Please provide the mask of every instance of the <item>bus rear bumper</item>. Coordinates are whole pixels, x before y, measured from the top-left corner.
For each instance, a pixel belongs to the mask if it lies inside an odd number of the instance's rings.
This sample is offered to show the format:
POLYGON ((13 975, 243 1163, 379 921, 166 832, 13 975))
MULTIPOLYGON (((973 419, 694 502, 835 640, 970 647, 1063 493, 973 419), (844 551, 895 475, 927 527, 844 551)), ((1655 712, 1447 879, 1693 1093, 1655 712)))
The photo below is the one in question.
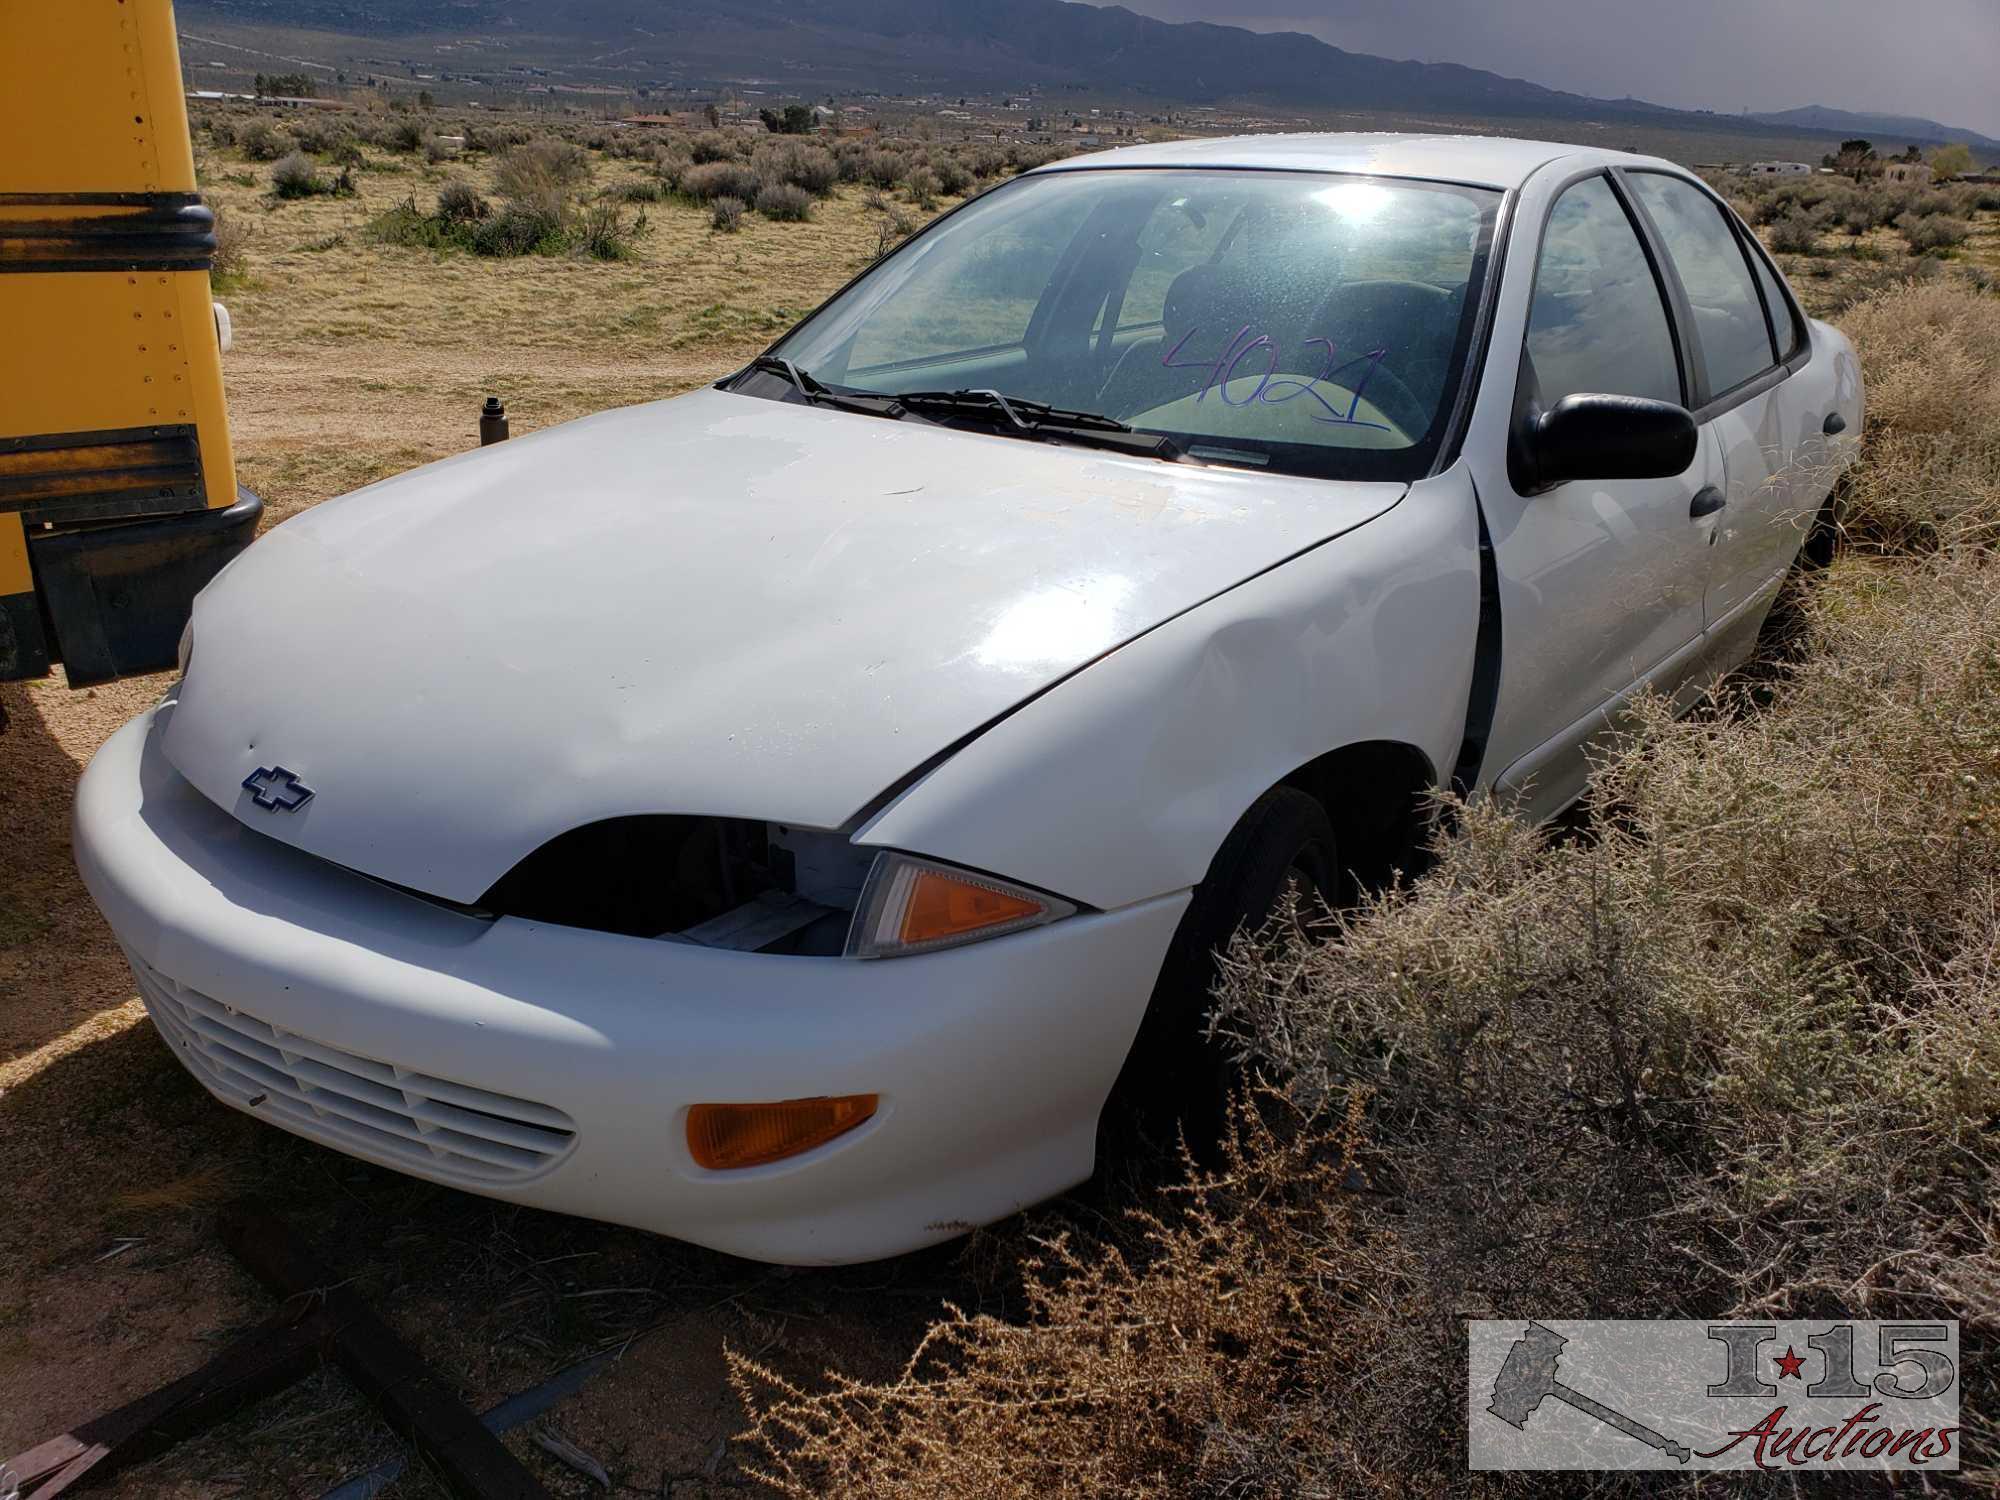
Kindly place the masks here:
POLYGON ((61 660, 71 688, 174 667, 179 639, 195 595, 252 540, 263 506, 257 495, 241 487, 231 506, 29 537, 33 572, 52 633, 42 660, 61 660))

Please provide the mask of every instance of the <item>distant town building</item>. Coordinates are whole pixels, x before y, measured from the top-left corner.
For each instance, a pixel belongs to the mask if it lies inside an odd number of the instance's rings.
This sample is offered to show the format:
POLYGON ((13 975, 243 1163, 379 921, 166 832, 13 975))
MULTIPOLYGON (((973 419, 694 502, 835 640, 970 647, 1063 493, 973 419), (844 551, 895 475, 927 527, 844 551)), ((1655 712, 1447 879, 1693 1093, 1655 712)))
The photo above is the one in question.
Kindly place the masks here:
POLYGON ((1926 162, 1889 162, 1883 166, 1883 177, 1886 182, 1897 184, 1923 184, 1931 181, 1932 169, 1926 162))
POLYGON ((1751 163, 1742 170, 1749 175, 1794 176, 1811 174, 1814 168, 1808 163, 1792 161, 1762 161, 1751 163))

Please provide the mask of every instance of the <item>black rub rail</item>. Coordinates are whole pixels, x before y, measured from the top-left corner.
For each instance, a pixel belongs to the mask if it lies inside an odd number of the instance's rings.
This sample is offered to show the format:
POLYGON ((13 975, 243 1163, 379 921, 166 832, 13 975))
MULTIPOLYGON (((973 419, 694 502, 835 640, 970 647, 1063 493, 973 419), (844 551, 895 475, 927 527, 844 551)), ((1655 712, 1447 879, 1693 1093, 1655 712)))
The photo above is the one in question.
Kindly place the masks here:
POLYGON ((145 193, 103 192, 99 193, 0 193, 0 211, 22 208, 64 209, 71 212, 16 218, 0 212, 0 272, 174 271, 211 269, 216 248, 215 215, 194 193, 145 193))

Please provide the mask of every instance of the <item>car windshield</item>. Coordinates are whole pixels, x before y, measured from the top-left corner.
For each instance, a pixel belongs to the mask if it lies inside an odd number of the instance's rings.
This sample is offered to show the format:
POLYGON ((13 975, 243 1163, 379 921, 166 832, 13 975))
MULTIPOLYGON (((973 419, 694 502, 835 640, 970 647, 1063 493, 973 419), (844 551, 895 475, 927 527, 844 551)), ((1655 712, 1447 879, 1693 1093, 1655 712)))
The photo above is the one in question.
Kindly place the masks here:
POLYGON ((782 399, 957 392, 998 393, 1006 402, 911 402, 920 416, 1026 430, 1011 402, 1111 418, 1146 434, 1163 434, 1188 457, 1336 478, 1419 478, 1443 439, 1466 359, 1499 193, 1448 184, 1325 173, 1080 169, 1025 176, 969 204, 899 249, 787 336, 737 389, 782 399))

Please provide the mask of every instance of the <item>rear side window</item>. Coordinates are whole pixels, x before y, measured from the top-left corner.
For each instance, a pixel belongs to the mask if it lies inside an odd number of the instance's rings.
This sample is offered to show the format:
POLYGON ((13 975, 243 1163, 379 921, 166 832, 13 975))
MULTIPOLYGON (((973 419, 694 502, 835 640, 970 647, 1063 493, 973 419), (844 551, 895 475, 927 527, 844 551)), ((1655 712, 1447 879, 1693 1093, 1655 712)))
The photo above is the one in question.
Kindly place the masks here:
POLYGON ((1592 177, 1567 188, 1553 208, 1538 263, 1525 348, 1542 404, 1549 407, 1570 394, 1593 393, 1640 397, 1678 403, 1683 401, 1678 365, 1662 292, 1633 224, 1605 177, 1592 177))
POLYGON ((1690 183, 1658 173, 1634 172, 1626 176, 1659 232, 1692 307, 1709 396, 1720 395, 1775 365, 1777 358, 1765 320, 1762 302, 1743 250, 1719 205, 1690 183))
POLYGON ((1765 258, 1752 247, 1750 259, 1769 312, 1779 360, 1789 359, 1797 350, 1798 339, 1789 304, 1765 258))

